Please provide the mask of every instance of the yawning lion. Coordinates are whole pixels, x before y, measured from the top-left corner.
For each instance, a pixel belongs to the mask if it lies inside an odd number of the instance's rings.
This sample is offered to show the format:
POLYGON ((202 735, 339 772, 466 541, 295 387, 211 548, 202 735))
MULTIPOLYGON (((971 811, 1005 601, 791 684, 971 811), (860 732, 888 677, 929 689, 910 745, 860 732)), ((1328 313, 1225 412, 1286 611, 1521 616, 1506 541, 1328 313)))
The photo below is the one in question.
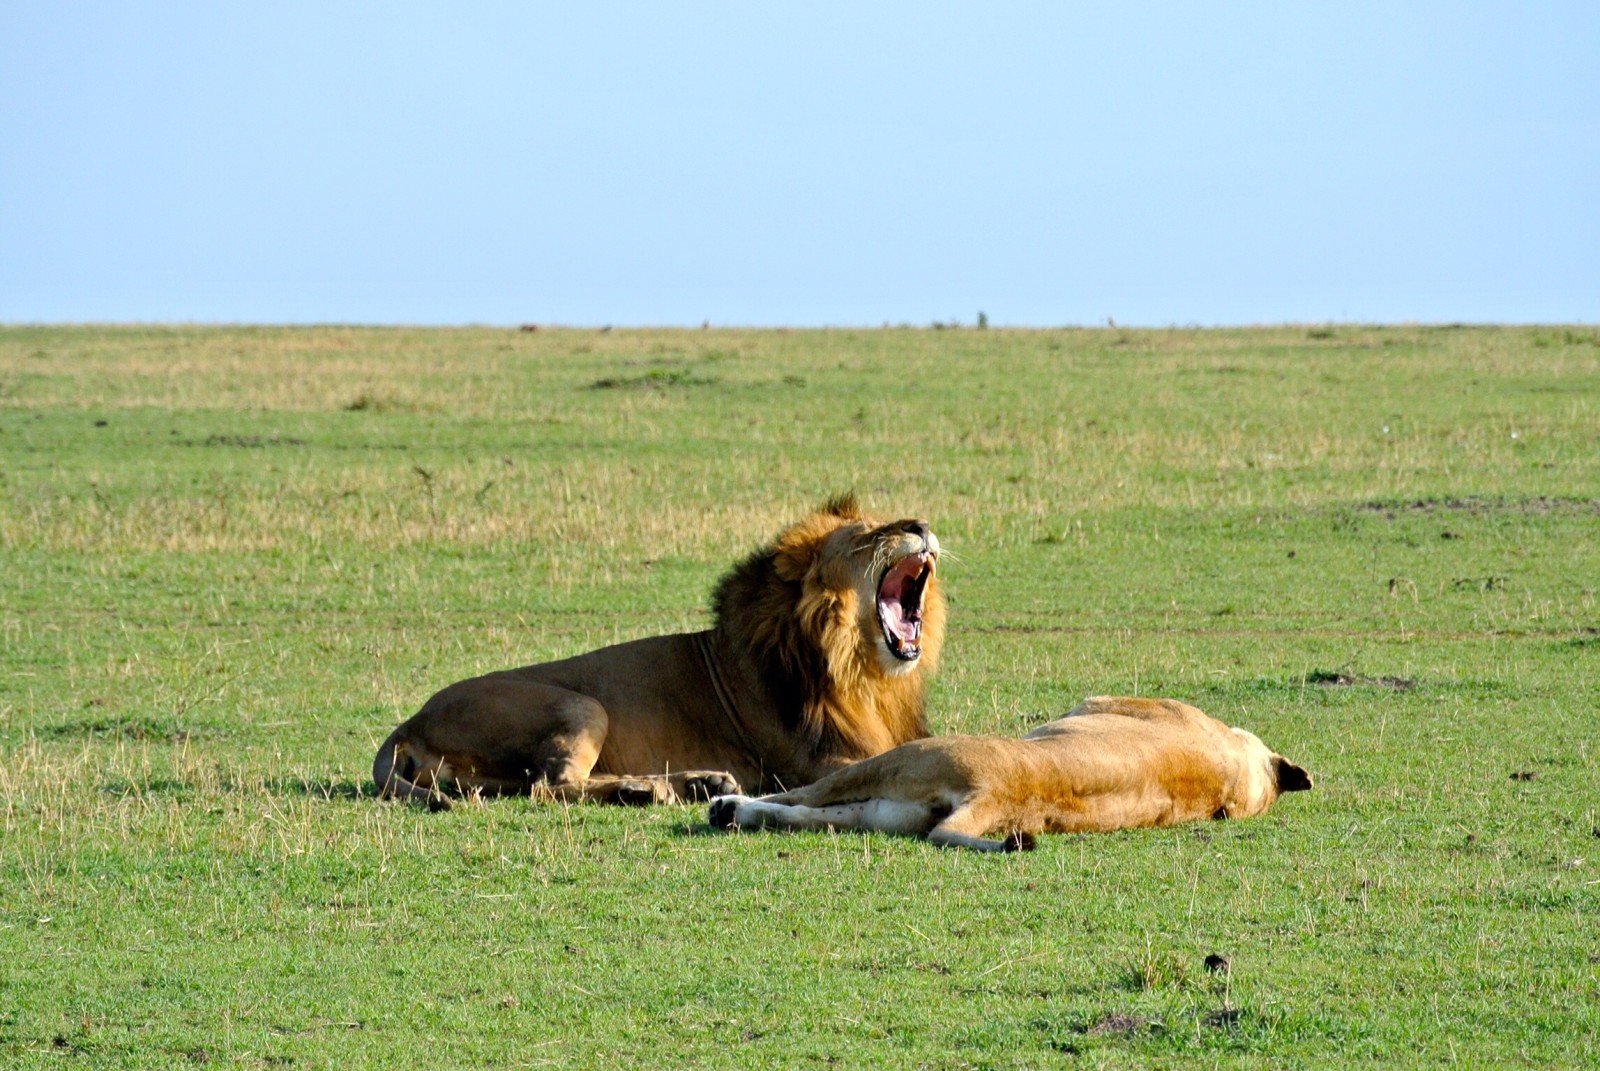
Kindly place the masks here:
POLYGON ((641 639, 561 660, 460 681, 443 689, 390 735, 377 752, 372 776, 384 795, 443 803, 442 793, 523 794, 632 803, 663 802, 736 792, 742 784, 762 791, 804 785, 840 767, 926 735, 924 681, 937 664, 945 613, 936 574, 940 543, 923 520, 880 523, 863 516, 854 496, 841 496, 792 526, 725 575, 713 595, 715 626, 706 631, 641 639))
POLYGON ((796 790, 757 799, 733 795, 712 802, 710 824, 722 828, 863 829, 924 836, 936 844, 990 851, 1031 849, 1035 833, 1097 831, 1172 824, 1202 818, 1244 818, 1264 813, 1282 792, 1308 790, 1312 781, 1305 770, 1269 750, 1252 732, 1230 727, 1176 700, 1096 697, 1021 738, 950 736, 913 741, 796 790), (984 839, 1001 832, 1005 840, 984 839))

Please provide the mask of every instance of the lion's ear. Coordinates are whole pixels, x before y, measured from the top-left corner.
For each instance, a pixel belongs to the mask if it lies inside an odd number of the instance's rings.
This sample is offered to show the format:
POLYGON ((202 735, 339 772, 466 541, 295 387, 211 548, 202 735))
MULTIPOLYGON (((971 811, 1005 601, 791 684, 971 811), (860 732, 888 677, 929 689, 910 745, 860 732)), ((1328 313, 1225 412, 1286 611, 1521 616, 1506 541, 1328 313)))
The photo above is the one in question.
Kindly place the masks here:
POLYGON ((773 568, 778 577, 787 582, 800 582, 804 579, 820 554, 823 544, 837 525, 828 515, 819 513, 791 527, 780 536, 772 550, 773 568))
POLYGON ((1308 772, 1301 767, 1280 756, 1273 756, 1272 765, 1278 793, 1311 790, 1312 780, 1308 772))
POLYGON ((853 492, 829 499, 821 509, 791 526, 779 535, 771 551, 775 573, 783 580, 791 582, 802 581, 819 558, 829 537, 847 523, 860 517, 859 509, 853 492))
POLYGON ((782 580, 788 582, 799 582, 803 580, 815 557, 814 548, 803 544, 777 547, 773 556, 774 573, 782 580))
POLYGON ((854 490, 833 496, 822 506, 820 512, 847 520, 859 520, 864 517, 854 490))

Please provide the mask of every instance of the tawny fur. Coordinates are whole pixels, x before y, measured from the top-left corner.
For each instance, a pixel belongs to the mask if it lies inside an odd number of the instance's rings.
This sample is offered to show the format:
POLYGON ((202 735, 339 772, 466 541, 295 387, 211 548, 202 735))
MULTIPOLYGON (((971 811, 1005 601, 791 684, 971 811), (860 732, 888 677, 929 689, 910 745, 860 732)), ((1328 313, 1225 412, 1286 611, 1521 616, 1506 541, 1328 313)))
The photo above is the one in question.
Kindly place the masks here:
POLYGON ((881 523, 864 516, 853 496, 841 496, 792 526, 726 574, 714 594, 715 626, 707 631, 639 639, 566 659, 460 681, 435 694, 379 747, 372 776, 384 795, 444 804, 442 793, 523 794, 636 803, 710 797, 746 786, 767 790, 804 785, 840 767, 925 735, 924 682, 938 664, 945 610, 935 570, 939 543, 922 520, 881 523), (891 568, 924 568, 919 639, 895 652, 879 619, 879 588, 891 568))
POLYGON ((1307 771, 1271 751, 1253 733, 1229 727, 1189 705, 1170 699, 1095 697, 1021 738, 947 736, 914 741, 839 771, 803 788, 757 799, 733 795, 712 802, 711 823, 722 828, 855 828, 924 836, 942 845, 993 851, 1032 847, 1033 834, 1099 831, 1172 824, 1199 819, 1251 817, 1265 812, 1282 792, 1310 789, 1307 771))

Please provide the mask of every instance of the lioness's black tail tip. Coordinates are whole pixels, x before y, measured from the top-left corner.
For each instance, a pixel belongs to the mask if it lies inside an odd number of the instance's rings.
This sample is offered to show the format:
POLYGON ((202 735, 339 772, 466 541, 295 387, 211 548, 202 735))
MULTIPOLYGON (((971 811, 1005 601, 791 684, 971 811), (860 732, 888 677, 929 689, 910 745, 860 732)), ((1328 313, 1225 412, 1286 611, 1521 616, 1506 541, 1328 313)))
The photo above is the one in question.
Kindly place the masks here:
POLYGON ((708 814, 708 822, 713 828, 726 830, 732 827, 734 823, 738 805, 738 800, 727 797, 712 800, 708 814))
POLYGON ((1006 836, 1002 843, 1002 850, 1006 852, 1027 851, 1033 851, 1036 847, 1036 839, 1033 834, 1021 831, 1014 831, 1006 836))

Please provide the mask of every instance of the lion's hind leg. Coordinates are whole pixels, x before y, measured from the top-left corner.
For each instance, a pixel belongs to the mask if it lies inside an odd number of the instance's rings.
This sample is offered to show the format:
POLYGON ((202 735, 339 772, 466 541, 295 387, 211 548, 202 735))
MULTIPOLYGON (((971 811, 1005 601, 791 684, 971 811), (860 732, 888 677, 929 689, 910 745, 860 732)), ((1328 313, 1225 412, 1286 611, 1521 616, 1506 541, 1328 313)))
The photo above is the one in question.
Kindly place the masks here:
POLYGON ((417 714, 397 728, 381 746, 374 761, 373 778, 382 796, 443 806, 446 793, 466 796, 540 793, 564 799, 602 798, 601 789, 586 787, 605 741, 609 720, 605 708, 592 697, 547 684, 497 675, 460 682, 435 695, 417 714))

